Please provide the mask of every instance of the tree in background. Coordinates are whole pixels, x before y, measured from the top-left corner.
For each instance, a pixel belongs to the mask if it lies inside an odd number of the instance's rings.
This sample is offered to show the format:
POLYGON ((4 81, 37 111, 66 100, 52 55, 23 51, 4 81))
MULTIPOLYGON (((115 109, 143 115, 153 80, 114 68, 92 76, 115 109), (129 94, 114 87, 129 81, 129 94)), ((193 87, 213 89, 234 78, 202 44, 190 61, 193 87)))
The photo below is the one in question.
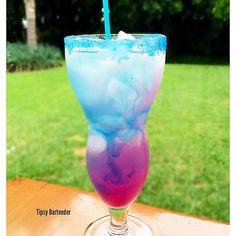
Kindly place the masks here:
POLYGON ((36 26, 36 15, 35 4, 35 0, 24 0, 24 2, 26 18, 27 26, 26 24, 27 34, 27 42, 28 46, 32 48, 36 48, 37 47, 37 43, 36 26))

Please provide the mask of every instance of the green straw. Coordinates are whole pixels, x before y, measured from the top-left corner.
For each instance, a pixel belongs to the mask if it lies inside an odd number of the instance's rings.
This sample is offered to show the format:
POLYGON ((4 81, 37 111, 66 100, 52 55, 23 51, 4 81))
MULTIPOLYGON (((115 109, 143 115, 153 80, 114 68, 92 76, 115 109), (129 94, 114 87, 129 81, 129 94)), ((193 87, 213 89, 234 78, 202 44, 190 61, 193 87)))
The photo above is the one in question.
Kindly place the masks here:
POLYGON ((105 34, 105 38, 107 39, 111 39, 110 23, 109 13, 109 9, 108 0, 103 0, 103 8, 104 18, 105 34))

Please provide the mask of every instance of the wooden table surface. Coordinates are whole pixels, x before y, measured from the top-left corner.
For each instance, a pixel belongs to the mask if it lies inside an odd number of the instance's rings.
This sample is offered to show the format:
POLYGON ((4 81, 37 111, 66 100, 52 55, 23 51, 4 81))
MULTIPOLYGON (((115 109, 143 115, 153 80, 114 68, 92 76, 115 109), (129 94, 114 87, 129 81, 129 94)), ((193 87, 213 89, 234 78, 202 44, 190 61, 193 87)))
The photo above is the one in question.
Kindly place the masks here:
MULTIPOLYGON (((99 199, 96 194, 86 192, 68 187, 60 186, 30 179, 19 178, 14 180, 8 181, 7 186, 7 236, 34 236, 38 235, 49 236, 82 236, 86 228, 90 223, 98 218, 107 214, 107 208, 99 199), (66 209, 71 211, 69 215, 37 215, 37 209, 46 210, 62 210, 66 209)), ((184 214, 177 213, 154 207, 136 203, 131 207, 130 214, 140 218, 152 228, 155 236, 229 236, 229 225, 198 218, 184 214)))

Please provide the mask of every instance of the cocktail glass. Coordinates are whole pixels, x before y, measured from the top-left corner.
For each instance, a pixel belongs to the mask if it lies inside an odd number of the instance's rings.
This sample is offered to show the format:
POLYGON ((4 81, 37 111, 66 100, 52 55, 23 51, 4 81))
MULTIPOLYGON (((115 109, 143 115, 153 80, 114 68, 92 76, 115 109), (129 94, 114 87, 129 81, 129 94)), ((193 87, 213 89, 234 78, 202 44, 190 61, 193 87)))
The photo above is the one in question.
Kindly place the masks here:
POLYGON ((89 122, 89 133, 87 145, 87 169, 91 180, 97 192, 109 208, 110 216, 106 216, 94 222, 87 228, 85 235, 113 236, 118 235, 140 235, 144 236, 153 235, 151 229, 139 219, 133 216, 128 216, 129 207, 139 194, 146 179, 149 167, 149 151, 146 133, 146 123, 148 112, 160 86, 165 63, 166 37, 160 34, 141 34, 134 35, 135 39, 117 39, 117 35, 112 35, 112 40, 105 40, 103 35, 91 35, 71 36, 65 37, 65 51, 67 68, 71 84, 89 122))

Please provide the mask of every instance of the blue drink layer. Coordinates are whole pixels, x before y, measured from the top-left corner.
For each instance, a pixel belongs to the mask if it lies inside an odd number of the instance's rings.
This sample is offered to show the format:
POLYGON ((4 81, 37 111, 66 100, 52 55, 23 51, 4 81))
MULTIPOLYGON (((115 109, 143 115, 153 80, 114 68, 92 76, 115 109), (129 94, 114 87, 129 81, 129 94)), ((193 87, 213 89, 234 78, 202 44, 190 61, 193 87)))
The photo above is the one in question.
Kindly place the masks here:
POLYGON ((67 68, 72 86, 89 122, 89 135, 87 147, 87 166, 90 177, 97 191, 106 203, 114 207, 121 207, 127 205, 134 200, 144 184, 147 174, 149 163, 149 157, 145 126, 148 112, 158 90, 160 85, 165 61, 166 37, 162 35, 134 35, 136 40, 117 40, 115 35, 111 40, 105 40, 100 36, 93 35, 91 36, 70 36, 65 38, 65 49, 67 68))

